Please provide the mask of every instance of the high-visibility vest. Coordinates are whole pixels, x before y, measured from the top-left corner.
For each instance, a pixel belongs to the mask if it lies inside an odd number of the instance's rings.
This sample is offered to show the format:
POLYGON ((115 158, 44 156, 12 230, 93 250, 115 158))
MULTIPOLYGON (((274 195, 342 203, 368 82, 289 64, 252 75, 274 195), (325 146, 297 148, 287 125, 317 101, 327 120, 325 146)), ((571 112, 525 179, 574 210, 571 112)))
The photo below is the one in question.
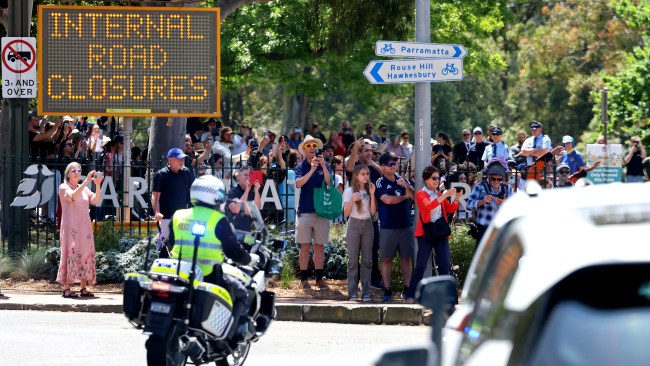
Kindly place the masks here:
POLYGON ((197 255, 197 262, 204 276, 209 275, 213 270, 213 265, 222 263, 224 259, 222 245, 221 241, 215 236, 215 228, 217 224, 225 215, 221 212, 200 206, 187 209, 177 210, 174 214, 172 220, 172 228, 174 236, 174 244, 171 254, 172 258, 184 261, 192 261, 194 252, 194 248, 195 236, 191 234, 191 229, 194 222, 199 222, 205 225, 206 228, 204 236, 200 238, 197 255))

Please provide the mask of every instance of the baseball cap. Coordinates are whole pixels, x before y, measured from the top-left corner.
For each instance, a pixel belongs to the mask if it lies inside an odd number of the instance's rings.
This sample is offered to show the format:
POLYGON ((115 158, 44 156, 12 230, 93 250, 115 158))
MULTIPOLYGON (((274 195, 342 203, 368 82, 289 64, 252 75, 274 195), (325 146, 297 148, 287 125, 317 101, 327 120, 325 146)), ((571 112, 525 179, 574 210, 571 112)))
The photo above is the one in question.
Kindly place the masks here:
POLYGON ((563 144, 569 142, 570 142, 574 145, 575 145, 574 140, 571 136, 567 135, 565 135, 564 137, 563 135, 562 142, 563 144))
POLYGON ((65 116, 61 119, 65 122, 68 121, 74 122, 74 119, 70 116, 65 116))
POLYGON ((478 132, 482 134, 483 132, 481 127, 476 127, 474 128, 472 133, 476 133, 478 132))
POLYGON ((168 151, 167 158, 176 158, 181 159, 186 157, 187 155, 183 153, 183 151, 179 148, 173 148, 168 151))
POLYGON ((570 170, 569 166, 565 163, 563 163, 559 164, 556 168, 556 172, 558 172, 563 168, 569 169, 570 170))
POLYGON ((487 175, 494 175, 505 176, 506 174, 506 170, 504 166, 502 164, 495 162, 496 163, 491 163, 487 169, 487 175))
POLYGON ((539 128, 543 127, 542 123, 541 123, 538 121, 533 120, 532 122, 531 120, 530 127, 533 128, 539 128))
POLYGON ((379 165, 385 165, 390 162, 392 161, 396 161, 398 160, 395 154, 390 152, 386 152, 382 154, 379 159, 379 165))

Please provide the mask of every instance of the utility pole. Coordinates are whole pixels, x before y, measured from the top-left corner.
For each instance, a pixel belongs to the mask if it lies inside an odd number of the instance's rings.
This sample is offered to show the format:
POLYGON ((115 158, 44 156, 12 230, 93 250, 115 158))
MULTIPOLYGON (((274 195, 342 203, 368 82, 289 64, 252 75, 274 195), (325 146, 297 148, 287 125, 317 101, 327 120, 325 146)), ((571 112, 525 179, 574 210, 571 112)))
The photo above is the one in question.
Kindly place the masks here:
MULTIPOLYGON (((415 162, 415 188, 416 192, 423 187, 423 182, 421 174, 425 167, 430 165, 431 157, 431 86, 430 82, 415 83, 415 142, 414 146, 415 162)), ((426 43, 430 43, 430 0, 416 0, 416 42, 426 43)), ((424 275, 426 277, 431 275, 433 269, 428 265, 424 275)), ((419 219, 419 211, 416 204, 414 221, 419 219)), ((417 240, 415 246, 417 251, 417 240)))
MULTIPOLYGON (((12 126, 10 144, 8 151, 16 157, 8 160, 12 161, 10 169, 5 170, 2 202, 5 213, 3 223, 3 236, 8 237, 8 252, 16 252, 27 248, 28 242, 28 229, 29 211, 21 207, 9 207, 16 192, 27 163, 21 158, 28 155, 29 145, 27 122, 29 106, 29 99, 21 98, 10 98, 8 102, 8 117, 12 126)), ((7 37, 29 37, 33 0, 8 0, 8 22, 7 37)))

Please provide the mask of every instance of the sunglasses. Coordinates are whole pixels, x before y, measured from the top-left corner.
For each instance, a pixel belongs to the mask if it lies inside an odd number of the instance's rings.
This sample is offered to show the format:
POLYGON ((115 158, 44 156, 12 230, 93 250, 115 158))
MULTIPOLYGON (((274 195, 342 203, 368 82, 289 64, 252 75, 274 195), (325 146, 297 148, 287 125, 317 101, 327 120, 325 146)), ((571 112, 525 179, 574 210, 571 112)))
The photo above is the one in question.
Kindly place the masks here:
POLYGON ((394 162, 391 162, 384 164, 388 167, 392 167, 396 166, 396 163, 394 162))
POLYGON ((492 136, 499 136, 502 134, 500 133, 491 133, 492 136))
POLYGON ((490 177, 490 180, 493 182, 502 182, 503 180, 503 178, 501 177, 490 177))
POLYGON ((438 176, 431 176, 430 179, 434 181, 437 181, 441 178, 438 176))
POLYGON ((480 135, 483 133, 479 132, 474 132, 474 135, 480 135))
POLYGON ((463 136, 470 136, 470 134, 468 133, 464 133, 463 136))
POLYGON ((560 170, 559 173, 562 174, 567 175, 569 174, 569 170, 560 170))
POLYGON ((83 171, 80 169, 73 169, 69 172, 74 173, 80 173, 83 171))
POLYGON ((318 146, 318 144, 316 143, 308 143, 303 145, 305 146, 303 147, 308 148, 317 148, 318 146))
POLYGON ((373 155, 381 155, 381 153, 377 152, 373 152, 373 155))

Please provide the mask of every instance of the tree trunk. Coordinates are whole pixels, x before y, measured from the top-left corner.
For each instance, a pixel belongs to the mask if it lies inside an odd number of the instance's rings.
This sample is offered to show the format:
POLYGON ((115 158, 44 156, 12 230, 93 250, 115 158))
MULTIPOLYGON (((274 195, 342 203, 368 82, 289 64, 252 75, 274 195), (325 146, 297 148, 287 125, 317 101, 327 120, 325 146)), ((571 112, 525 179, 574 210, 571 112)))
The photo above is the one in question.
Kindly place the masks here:
POLYGON ((151 134, 149 140, 148 160, 152 164, 154 168, 161 168, 165 166, 167 161, 166 159, 167 153, 170 149, 175 147, 183 149, 184 137, 186 133, 186 124, 187 118, 183 117, 173 117, 175 118, 160 117, 152 118, 151 134))
POLYGON ((309 98, 303 94, 293 95, 285 94, 283 105, 283 114, 284 114, 282 130, 282 134, 288 135, 290 131, 294 127, 298 127, 305 130, 307 116, 308 112, 309 98))

